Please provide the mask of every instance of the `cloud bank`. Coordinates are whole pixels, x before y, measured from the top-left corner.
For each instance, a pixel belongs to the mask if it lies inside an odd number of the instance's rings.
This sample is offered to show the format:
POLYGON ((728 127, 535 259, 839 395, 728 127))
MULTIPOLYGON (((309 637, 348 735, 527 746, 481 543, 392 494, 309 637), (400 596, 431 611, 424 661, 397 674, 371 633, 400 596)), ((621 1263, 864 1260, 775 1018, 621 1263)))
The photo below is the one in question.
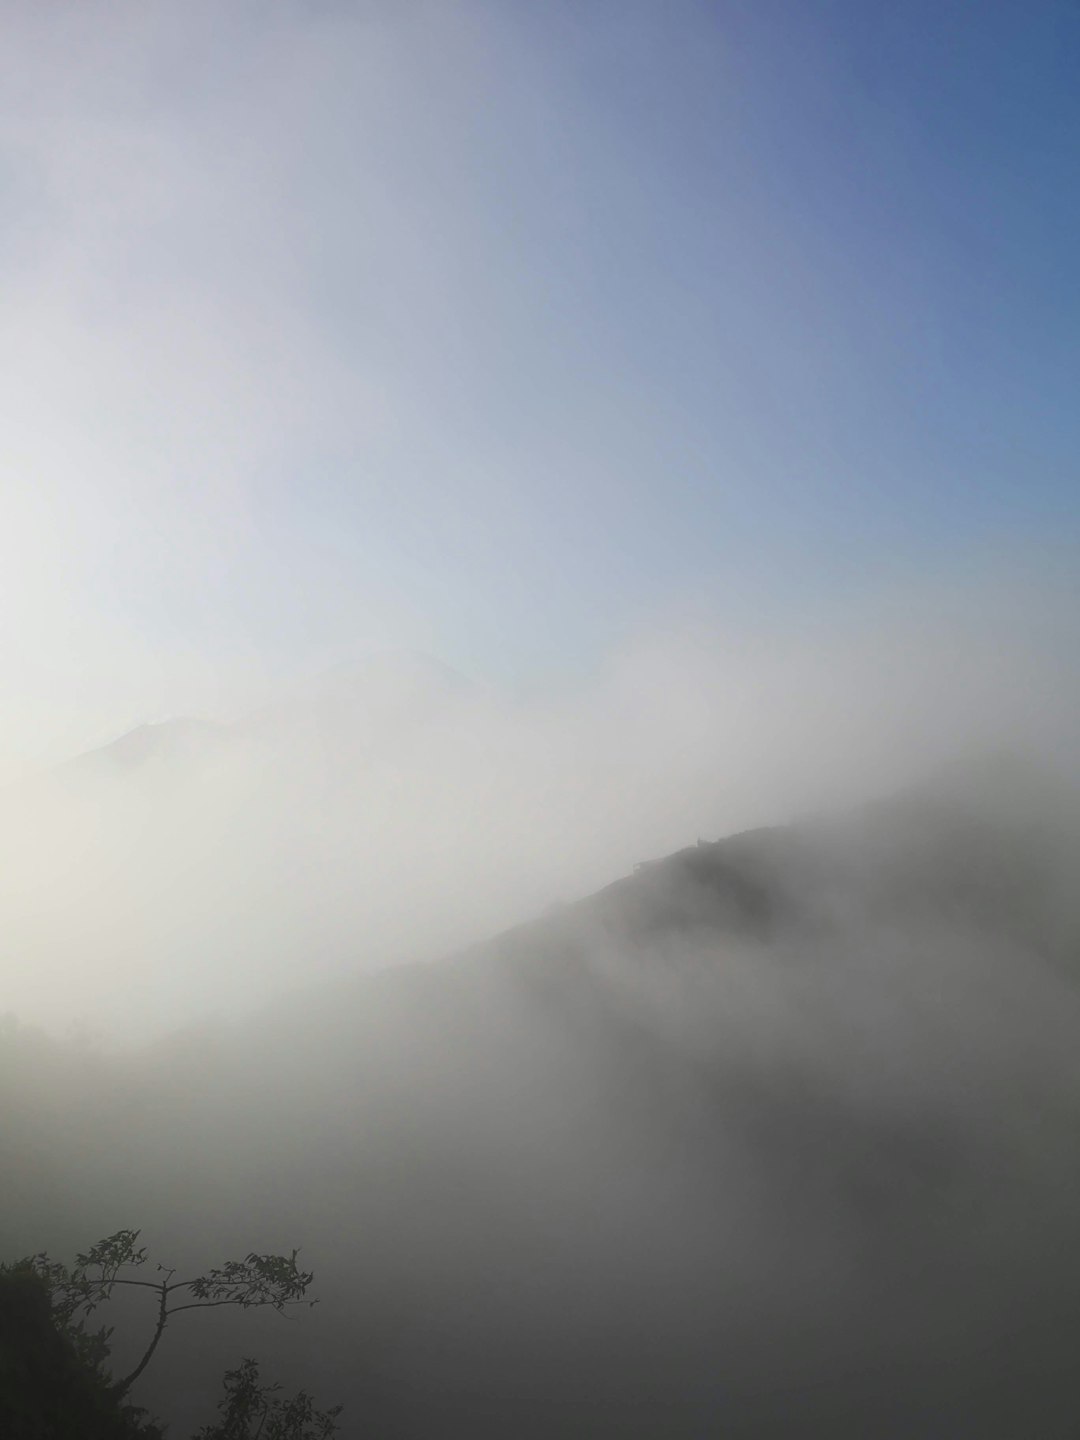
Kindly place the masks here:
POLYGON ((1051 615, 1014 590, 931 603, 928 594, 812 635, 659 628, 620 651, 588 682, 527 700, 466 680, 421 657, 392 654, 331 672, 228 724, 162 725, 4 791, 0 819, 5 1004, 28 1020, 139 1035, 214 1013, 236 1013, 283 991, 333 976, 439 955, 591 891, 643 861, 694 841, 846 805, 924 778, 944 764, 1009 750, 1072 775, 1077 675, 1058 650, 1051 615), (1040 643, 1040 612, 1052 631, 1040 643))

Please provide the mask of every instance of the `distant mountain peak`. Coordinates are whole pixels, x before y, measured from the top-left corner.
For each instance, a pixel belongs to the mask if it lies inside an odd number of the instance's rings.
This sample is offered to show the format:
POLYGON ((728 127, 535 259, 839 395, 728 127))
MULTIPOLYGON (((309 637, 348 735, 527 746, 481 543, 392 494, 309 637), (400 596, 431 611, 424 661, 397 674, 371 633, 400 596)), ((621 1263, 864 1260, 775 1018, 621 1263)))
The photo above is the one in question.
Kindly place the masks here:
POLYGON ((77 767, 81 772, 91 769, 131 770, 151 761, 168 759, 209 743, 214 744, 226 735, 227 727, 219 723, 196 717, 181 716, 141 724, 102 746, 82 754, 67 763, 66 769, 77 767))

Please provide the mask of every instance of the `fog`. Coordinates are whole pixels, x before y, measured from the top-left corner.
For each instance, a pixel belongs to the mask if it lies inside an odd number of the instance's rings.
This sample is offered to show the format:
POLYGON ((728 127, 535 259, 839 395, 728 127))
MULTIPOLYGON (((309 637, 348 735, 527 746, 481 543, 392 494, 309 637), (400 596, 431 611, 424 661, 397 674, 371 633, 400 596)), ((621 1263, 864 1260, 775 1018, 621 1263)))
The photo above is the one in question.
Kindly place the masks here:
MULTIPOLYGON (((1070 16, 960 6, 517 4, 493 0, 9 1, 0 49, 0 383, 0 1263, 44 1251, 63 1261, 124 1226, 141 1227, 151 1262, 192 1272, 253 1251, 302 1255, 320 1303, 292 1324, 259 1309, 180 1314, 132 1394, 183 1438, 212 1419, 224 1369, 256 1354, 268 1378, 344 1405, 343 1440, 558 1436, 1074 1440, 1080 1324, 1080 632, 1076 604, 1074 215, 1064 141, 1075 107, 1070 16)), ((102 1307, 118 1375, 140 1356, 150 1320, 140 1292, 102 1307)), ((0 1356, 0 1435, 12 1375, 0 1356)))
MULTIPOLYGON (((553 1427, 584 1434, 856 1435, 1069 1435, 1075 1324, 1080 1002, 1075 975, 1080 805, 1064 772, 997 755, 951 763, 884 799, 689 848, 453 958, 304 982, 273 1003, 270 987, 248 996, 245 1017, 188 1029, 114 1058, 8 1029, 2 1053, 17 1094, 5 1135, 15 1166, 3 1238, 13 1253, 41 1242, 62 1253, 131 1219, 143 1224, 155 1259, 196 1267, 238 1250, 303 1246, 322 1304, 290 1327, 257 1316, 180 1317, 138 1396, 184 1429, 208 1417, 223 1357, 256 1351, 275 1375, 347 1405, 344 1434, 549 1434, 553 1427)), ((134 1357, 145 1318, 121 1306, 115 1353, 134 1357)), ((927 760, 910 711, 900 727, 927 760)), ((674 817, 653 809, 654 835, 674 817)))
MULTIPOLYGON (((0 1030, 9 1185, 0 1238, 11 1256, 43 1247, 64 1257, 124 1224, 142 1225, 154 1261, 196 1270, 235 1254, 303 1248, 321 1303, 291 1326, 255 1312, 179 1315, 135 1395, 183 1435, 210 1419, 223 1367, 255 1352, 268 1374, 344 1406, 343 1434, 810 1435, 1069 1436, 1073 1422, 1080 1007, 1076 976, 1080 802, 1073 748, 1076 695, 1052 591, 998 578, 995 584, 891 597, 853 621, 780 634, 679 619, 629 644, 590 679, 554 694, 513 697, 416 654, 380 654, 313 677, 236 716, 143 727, 5 792, 3 897, 14 1022, 0 1030)), ((136 1302, 110 1305, 117 1373, 136 1360, 149 1318, 136 1302)))
POLYGON ((207 1016, 239 1015, 292 988, 444 954, 588 893, 642 862, 687 844, 884 794, 961 758, 1010 751, 1070 768, 1076 667, 1040 636, 1038 607, 1014 587, 937 600, 936 629, 929 630, 929 599, 881 602, 873 616, 799 635, 680 621, 629 642, 591 677, 552 693, 521 696, 461 676, 427 657, 400 653, 370 655, 284 688, 255 710, 211 720, 172 717, 8 788, 0 796, 0 915, 5 1005, 25 1020, 110 1041, 141 1039, 207 1016), (1001 617, 991 645, 985 640, 987 613, 1001 617), (977 601, 984 629, 965 618, 977 601))

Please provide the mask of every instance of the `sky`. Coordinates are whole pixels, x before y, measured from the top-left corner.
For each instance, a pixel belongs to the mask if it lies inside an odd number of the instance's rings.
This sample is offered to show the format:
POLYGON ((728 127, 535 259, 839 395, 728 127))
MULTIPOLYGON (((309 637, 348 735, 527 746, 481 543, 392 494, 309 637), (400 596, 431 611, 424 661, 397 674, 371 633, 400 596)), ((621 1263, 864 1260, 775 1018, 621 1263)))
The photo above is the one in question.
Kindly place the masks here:
POLYGON ((921 593, 1004 570, 1055 576, 1047 611, 1067 604, 1076 571, 1080 192, 1080 8, 1063 0, 866 4, 859 0, 589 0, 467 0, 4 3, 0 74, 0 776, 14 776, 164 713, 230 714, 269 688, 373 647, 418 648, 480 679, 526 691, 573 682, 641 631, 699 622, 761 632, 826 626, 913 586, 921 593))

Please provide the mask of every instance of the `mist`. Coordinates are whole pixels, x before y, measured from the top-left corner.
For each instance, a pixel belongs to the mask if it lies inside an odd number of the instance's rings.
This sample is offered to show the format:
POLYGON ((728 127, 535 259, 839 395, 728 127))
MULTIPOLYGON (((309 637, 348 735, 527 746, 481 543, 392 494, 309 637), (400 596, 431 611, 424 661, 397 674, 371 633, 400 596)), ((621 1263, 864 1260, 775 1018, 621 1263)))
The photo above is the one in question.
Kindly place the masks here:
POLYGON ((1031 642, 1038 611, 1014 589, 994 602, 1013 622, 987 646, 963 619, 958 595, 930 631, 914 598, 824 634, 789 636, 694 625, 655 630, 611 657, 595 676, 553 694, 521 696, 461 676, 425 656, 377 654, 295 684, 255 710, 215 720, 178 717, 153 724, 5 790, 0 798, 0 918, 5 936, 5 1004, 24 1020, 109 1041, 137 1040, 205 1018, 238 1015, 293 988, 445 954, 568 901, 688 842, 852 804, 920 779, 951 761, 1008 751, 1070 770, 1075 684, 1072 662, 1031 642))
MULTIPOLYGON (((176 1329, 143 1397, 183 1426, 206 1418, 215 1392, 206 1350, 256 1349, 282 1378, 347 1404, 348 1424, 397 1434, 500 1433, 509 1421, 536 1435, 567 1425, 588 1434, 690 1434, 720 1422, 736 1434, 948 1434, 975 1422, 986 1435, 1069 1434, 1074 1319, 1079 1001, 1075 973, 1080 806, 1072 781, 1013 756, 955 763, 883 799, 680 849, 598 891, 446 959, 311 979, 273 1001, 267 986, 236 1020, 193 1026, 113 1056, 7 1028, 2 1055, 19 1093, 6 1142, 30 1159, 15 1171, 4 1241, 15 1252, 45 1228, 62 1249, 135 1212, 168 1264, 193 1265, 241 1246, 279 1247, 300 1239, 319 1280, 320 1307, 285 1330, 256 1318, 176 1329)), ((138 1354, 139 1310, 119 1307, 118 1362, 138 1354)))
MULTIPOLYGON (((290 1324, 259 1305, 178 1314, 130 1395, 180 1439, 213 1422, 224 1370, 257 1355, 266 1379, 343 1406, 342 1437, 561 1437, 1074 1440, 1080 1324, 1080 627, 1077 617, 1075 174, 1080 20, 1070 7, 741 3, 512 4, 504 0, 10 1, 0 52, 0 1147, 0 1343, 41 1341, 31 1366, 0 1364, 0 1434, 55 1398, 36 1360, 76 1361, 49 1268, 36 1261, 39 1334, 18 1310, 19 1256, 71 1258, 122 1227, 141 1228, 152 1276, 299 1250, 319 1303, 290 1324)), ((102 1303, 111 1348, 90 1388, 106 1404, 156 1325, 149 1290, 102 1303)))

